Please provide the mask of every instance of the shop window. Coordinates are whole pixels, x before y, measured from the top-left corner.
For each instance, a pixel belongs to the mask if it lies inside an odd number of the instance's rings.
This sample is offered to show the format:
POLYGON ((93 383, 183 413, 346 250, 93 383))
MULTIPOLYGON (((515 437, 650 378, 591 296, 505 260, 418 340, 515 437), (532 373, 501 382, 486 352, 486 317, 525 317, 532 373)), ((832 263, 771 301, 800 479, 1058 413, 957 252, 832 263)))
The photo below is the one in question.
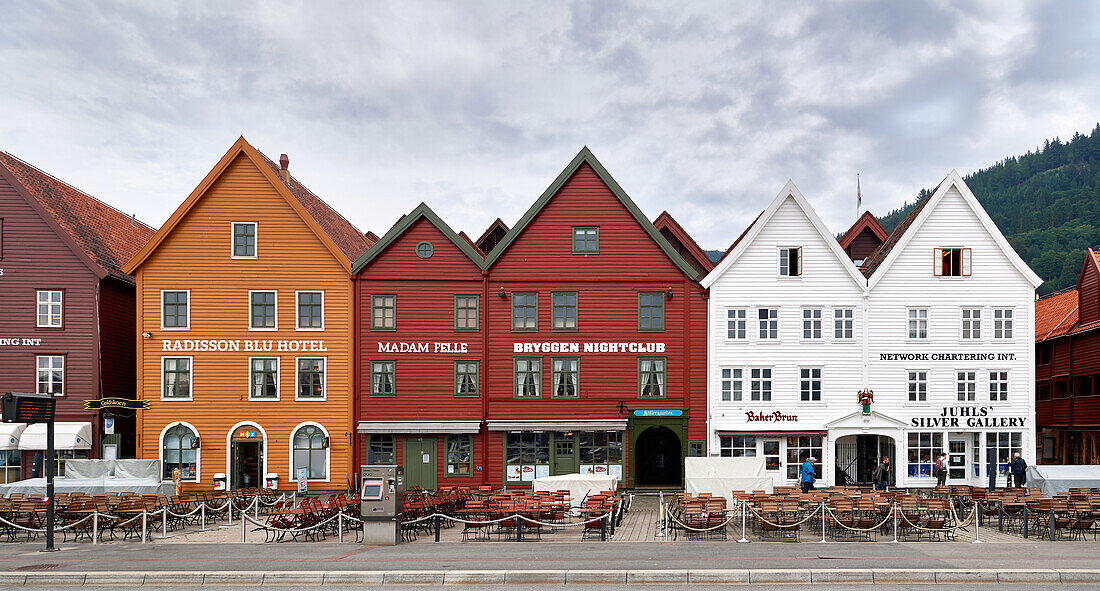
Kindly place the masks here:
POLYGON ((536 477, 549 475, 550 451, 550 433, 546 432, 537 433, 531 432, 512 432, 505 435, 505 479, 507 483, 530 482, 536 477))
POLYGON ((1013 339, 1014 310, 1011 308, 998 308, 993 310, 994 328, 994 339, 1013 339))
POLYGON ((770 340, 778 338, 778 309, 772 308, 759 308, 758 313, 759 340, 770 340))
POLYGON ((475 295, 456 295, 454 299, 455 303, 455 331, 479 331, 479 296, 475 295))
POLYGON ((811 463, 818 478, 823 478, 823 469, 822 465, 823 455, 822 436, 792 436, 787 438, 786 444, 787 454, 786 462, 787 478, 791 480, 799 480, 801 464, 811 457, 816 460, 811 463))
POLYGON ((909 402, 925 402, 927 399, 927 371, 919 370, 912 370, 908 372, 908 398, 909 402))
POLYGON ((393 435, 381 434, 375 434, 370 436, 367 449, 367 463, 370 465, 395 465, 395 444, 393 435))
POLYGON ((743 397, 743 370, 739 368, 723 368, 721 371, 722 375, 721 384, 721 393, 722 401, 742 401, 743 397))
POLYGON ((719 436, 720 449, 719 452, 721 457, 757 457, 757 443, 756 438, 752 437, 728 436, 719 436))
POLYGON ((908 339, 927 339, 927 333, 928 309, 923 308, 908 309, 908 339))
POLYGON ((37 380, 37 394, 51 394, 55 396, 64 396, 64 356, 36 356, 37 380))
POLYGON ((467 434, 459 434, 457 435, 448 435, 445 440, 446 454, 446 476, 472 476, 472 437, 467 434))
POLYGON ((666 359, 662 357, 640 357, 638 361, 639 391, 639 398, 665 398, 666 372, 666 359))
POLYGON ((638 311, 639 315, 638 330, 641 332, 663 332, 665 328, 664 318, 665 314, 665 302, 666 296, 664 292, 640 292, 638 298, 638 311))
POLYGON ((459 360, 455 362, 455 396, 460 397, 475 397, 479 396, 479 362, 475 360, 459 360))
POLYGON ((910 478, 931 478, 935 476, 933 468, 935 461, 943 452, 943 432, 909 432, 908 436, 907 456, 908 462, 907 473, 910 478))
POLYGON ((727 338, 733 340, 744 340, 746 337, 746 322, 747 310, 743 308, 738 309, 727 309, 727 338))
POLYGON ((162 311, 161 328, 165 330, 184 330, 189 328, 189 290, 179 290, 175 291, 162 291, 162 311))
POLYGON ((515 398, 537 398, 541 396, 541 358, 535 357, 513 357, 514 394, 515 398))
POLYGON ((802 247, 785 247, 779 249, 779 275, 783 277, 796 277, 802 275, 802 247))
POLYGON ((299 399, 324 399, 326 395, 326 358, 297 358, 297 395, 299 399))
POLYGON ((971 248, 935 248, 933 255, 933 272, 934 276, 967 276, 971 275, 971 248))
POLYGON ((391 294, 372 294, 371 299, 371 330, 376 331, 396 331, 396 296, 391 294))
POLYGON ((803 339, 808 340, 818 340, 822 338, 822 309, 802 309, 803 339))
POLYGON ((234 222, 232 225, 233 236, 232 253, 232 258, 256 258, 257 254, 256 244, 257 236, 257 224, 253 222, 234 222))
POLYGON ((574 226, 572 229, 572 254, 599 254, 599 226, 574 226))
POLYGON ((193 359, 189 357, 164 357, 162 361, 163 374, 162 379, 163 388, 162 397, 166 399, 191 399, 191 376, 193 359))
POLYGON ((307 468, 307 478, 311 480, 323 480, 327 478, 329 440, 325 433, 318 425, 306 425, 297 429, 293 436, 293 465, 292 476, 296 476, 300 468, 307 468))
POLYGON ((537 332, 537 320, 538 294, 534 292, 514 292, 511 294, 512 306, 512 331, 517 332, 537 332))
POLYGON ((551 296, 552 300, 552 304, 551 309, 552 315, 551 331, 576 331, 578 328, 578 294, 575 292, 552 292, 551 296))
POLYGON ((750 370, 751 376, 751 401, 771 401, 772 397, 772 368, 753 368, 750 370))
POLYGON ((250 358, 251 384, 250 399, 278 399, 279 395, 278 385, 279 367, 279 358, 250 358))
POLYGON ((599 431, 582 431, 577 434, 578 457, 581 474, 610 475, 622 479, 622 461, 623 457, 622 432, 618 431, 605 432, 599 431))
POLYGON ((5 484, 15 482, 21 480, 21 452, 18 450, 0 450, 0 484, 5 484))
POLYGON ((964 340, 979 340, 981 337, 981 314, 982 312, 980 308, 962 308, 962 315, 961 338, 964 340))
POLYGON ((850 308, 834 309, 834 339, 841 340, 853 339, 853 324, 854 310, 850 308))
POLYGON ((1007 401, 1008 397, 1008 371, 993 371, 989 373, 989 387, 990 401, 1007 401))
POLYGON ((58 327, 62 327, 62 306, 63 292, 58 290, 53 291, 37 291, 37 327, 46 327, 51 328, 58 327))
POLYGON ((976 400, 976 393, 977 383, 975 371, 957 371, 957 397, 958 401, 967 402, 972 402, 976 400))
POLYGON ((689 440, 688 445, 688 457, 706 457, 706 444, 704 440, 689 440))
POLYGON ((302 330, 324 330, 324 318, 323 309, 324 291, 300 291, 296 293, 297 299, 297 329, 302 330))
POLYGON ((277 291, 249 291, 250 305, 250 317, 249 330, 277 330, 277 291))
POLYGON ((193 481, 197 480, 198 452, 198 438, 196 433, 186 425, 178 424, 166 430, 162 440, 162 479, 167 480, 172 480, 174 470, 180 470, 182 480, 193 481))
POLYGON ((371 360, 371 396, 380 397, 394 396, 396 393, 396 360, 371 360))
POLYGON ((1022 434, 1018 432, 986 432, 986 450, 994 450, 996 458, 998 462, 998 474, 1003 476, 1007 474, 1009 470, 1009 465, 1013 458, 1015 453, 1021 452, 1021 448, 1022 434))
POLYGON ((821 368, 800 368, 800 393, 801 401, 820 401, 822 388, 821 381, 821 368))
POLYGON ((557 398, 574 398, 579 396, 579 358, 552 358, 552 397, 557 398))

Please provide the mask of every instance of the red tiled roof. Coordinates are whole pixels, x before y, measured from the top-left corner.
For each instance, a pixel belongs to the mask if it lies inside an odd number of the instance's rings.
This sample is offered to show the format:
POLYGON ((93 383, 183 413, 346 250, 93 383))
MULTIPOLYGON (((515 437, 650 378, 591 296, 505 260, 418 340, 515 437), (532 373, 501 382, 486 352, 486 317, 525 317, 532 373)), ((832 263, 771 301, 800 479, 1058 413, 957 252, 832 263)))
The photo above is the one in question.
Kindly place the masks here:
POLYGON ((1035 340, 1039 341, 1064 335, 1071 332, 1078 332, 1074 329, 1078 319, 1078 292, 1076 288, 1071 288, 1039 299, 1035 304, 1035 340))
POLYGON ((869 211, 865 211, 839 240, 840 245, 842 249, 846 249, 861 232, 866 229, 870 230, 875 236, 879 240, 880 244, 888 238, 889 234, 878 221, 869 211))
POLYGON ((257 150, 260 155, 274 171, 278 177, 321 228, 350 260, 354 261, 368 249, 372 243, 369 239, 345 218, 307 188, 292 175, 287 175, 289 180, 283 176, 281 167, 261 152, 257 150))
POLYGON ((121 267, 140 250, 147 240, 153 236, 155 229, 60 180, 6 152, 0 152, 0 163, 8 169, 32 198, 36 199, 56 222, 87 255, 93 262, 101 267, 108 275, 130 283, 134 282, 133 277, 121 271, 121 267))
POLYGON ((906 218, 902 220, 894 230, 878 248, 865 260, 860 269, 864 276, 869 278, 882 263, 897 243, 912 224, 928 202, 932 196, 947 179, 946 176, 937 186, 922 199, 917 204, 906 218))

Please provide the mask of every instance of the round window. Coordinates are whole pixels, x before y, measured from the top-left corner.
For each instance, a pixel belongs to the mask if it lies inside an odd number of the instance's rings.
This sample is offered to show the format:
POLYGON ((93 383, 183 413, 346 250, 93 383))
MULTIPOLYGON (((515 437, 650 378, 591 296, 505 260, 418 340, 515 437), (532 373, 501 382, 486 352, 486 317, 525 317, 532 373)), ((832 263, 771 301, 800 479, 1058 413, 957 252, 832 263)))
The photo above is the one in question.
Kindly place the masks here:
POLYGON ((427 259, 431 257, 434 252, 434 248, 431 242, 423 241, 416 244, 416 252, 417 256, 423 259, 427 259))

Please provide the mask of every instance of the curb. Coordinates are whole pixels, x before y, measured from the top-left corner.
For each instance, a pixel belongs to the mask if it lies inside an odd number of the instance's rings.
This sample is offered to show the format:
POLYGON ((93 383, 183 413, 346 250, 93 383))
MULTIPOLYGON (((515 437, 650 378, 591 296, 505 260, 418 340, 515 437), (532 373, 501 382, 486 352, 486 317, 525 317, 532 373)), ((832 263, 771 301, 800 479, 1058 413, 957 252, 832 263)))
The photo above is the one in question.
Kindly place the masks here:
POLYGON ((653 584, 724 584, 728 585, 813 583, 838 584, 908 583, 946 585, 981 583, 1019 584, 1100 584, 1100 569, 1049 570, 935 569, 701 569, 639 570, 471 570, 433 571, 227 572, 137 572, 0 572, 0 585, 34 587, 85 587, 106 585, 124 587, 157 586, 336 586, 475 585, 498 586, 526 584, 547 585, 579 584, 596 585, 653 584))

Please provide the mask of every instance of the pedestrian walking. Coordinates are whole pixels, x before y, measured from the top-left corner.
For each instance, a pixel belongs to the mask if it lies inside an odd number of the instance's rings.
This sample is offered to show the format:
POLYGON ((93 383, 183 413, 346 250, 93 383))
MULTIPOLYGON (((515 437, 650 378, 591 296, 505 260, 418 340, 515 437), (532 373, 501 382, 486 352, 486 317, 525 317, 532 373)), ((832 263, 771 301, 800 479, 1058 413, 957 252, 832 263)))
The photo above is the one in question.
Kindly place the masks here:
POLYGON ((877 490, 886 491, 889 483, 890 459, 888 456, 883 456, 881 462, 877 467, 873 473, 873 480, 875 481, 877 490))
POLYGON ((811 456, 807 458, 801 467, 801 489, 803 493, 807 493, 809 491, 814 489, 814 483, 816 479, 816 473, 812 463, 816 461, 816 458, 811 456))
POLYGON ((1026 484, 1026 473, 1027 465, 1026 461, 1022 458, 1020 453, 1016 452, 1010 466, 1010 471, 1016 487, 1024 487, 1026 484))
POLYGON ((936 462, 935 469, 937 480, 937 487, 945 486, 947 477, 947 456, 945 453, 941 453, 936 462))

